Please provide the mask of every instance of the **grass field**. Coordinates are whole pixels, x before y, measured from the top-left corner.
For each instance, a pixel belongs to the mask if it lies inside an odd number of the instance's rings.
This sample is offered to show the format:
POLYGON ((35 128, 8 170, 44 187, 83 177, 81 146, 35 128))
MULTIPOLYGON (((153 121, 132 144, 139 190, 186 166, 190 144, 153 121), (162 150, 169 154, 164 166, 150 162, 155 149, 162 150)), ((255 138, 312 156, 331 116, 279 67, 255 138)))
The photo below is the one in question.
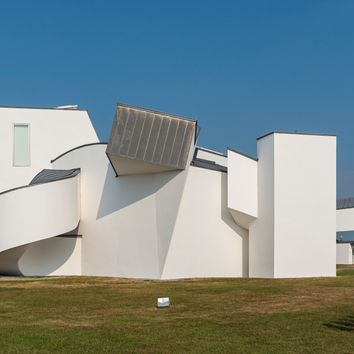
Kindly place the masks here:
POLYGON ((152 353, 191 352, 208 353, 212 352, 241 353, 354 353, 354 269, 338 270, 338 278, 325 278, 274 280, 250 279, 215 279, 162 282, 154 281, 130 281, 122 279, 82 277, 4 281, 0 281, 0 352, 62 352, 67 353, 84 352, 143 352, 152 353), (154 305, 157 296, 170 296, 174 304, 169 309, 156 309, 154 305))

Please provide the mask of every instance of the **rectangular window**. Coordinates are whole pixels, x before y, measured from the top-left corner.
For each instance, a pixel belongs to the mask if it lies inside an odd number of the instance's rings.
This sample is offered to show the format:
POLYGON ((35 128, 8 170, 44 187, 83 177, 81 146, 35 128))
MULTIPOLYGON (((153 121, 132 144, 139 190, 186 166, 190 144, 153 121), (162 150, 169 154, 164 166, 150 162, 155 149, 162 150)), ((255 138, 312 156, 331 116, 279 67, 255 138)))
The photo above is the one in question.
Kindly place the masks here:
POLYGON ((30 166, 30 145, 29 128, 29 124, 14 124, 14 137, 13 166, 30 166))

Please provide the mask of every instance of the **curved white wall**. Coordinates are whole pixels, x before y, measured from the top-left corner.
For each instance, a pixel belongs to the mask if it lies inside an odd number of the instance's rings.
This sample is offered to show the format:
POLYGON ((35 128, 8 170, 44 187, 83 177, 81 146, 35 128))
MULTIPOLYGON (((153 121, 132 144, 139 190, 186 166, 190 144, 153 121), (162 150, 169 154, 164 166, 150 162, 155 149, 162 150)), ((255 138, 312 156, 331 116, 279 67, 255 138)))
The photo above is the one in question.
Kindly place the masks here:
POLYGON ((58 181, 35 185, 19 189, 0 195, 0 252, 16 247, 63 234, 76 228, 80 219, 80 173, 77 176, 58 181))
POLYGON ((5 275, 40 276, 81 275, 81 237, 54 237, 10 249, 0 253, 0 274, 5 275))

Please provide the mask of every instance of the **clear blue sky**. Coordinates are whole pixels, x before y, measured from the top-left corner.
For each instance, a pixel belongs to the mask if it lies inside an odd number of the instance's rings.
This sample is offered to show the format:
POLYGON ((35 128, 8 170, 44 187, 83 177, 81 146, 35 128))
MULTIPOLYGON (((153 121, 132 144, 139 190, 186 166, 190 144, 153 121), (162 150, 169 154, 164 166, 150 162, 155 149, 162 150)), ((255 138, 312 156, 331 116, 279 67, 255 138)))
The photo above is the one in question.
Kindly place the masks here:
POLYGON ((182 1, 101 1, 29 1, 3 0, 0 4, 0 105, 49 106, 75 104, 88 109, 102 141, 107 139, 117 101, 197 118, 202 128, 199 144, 221 151, 230 146, 250 154, 256 155, 256 137, 273 130, 305 131, 338 134, 338 196, 354 195, 354 0, 236 1, 182 1))

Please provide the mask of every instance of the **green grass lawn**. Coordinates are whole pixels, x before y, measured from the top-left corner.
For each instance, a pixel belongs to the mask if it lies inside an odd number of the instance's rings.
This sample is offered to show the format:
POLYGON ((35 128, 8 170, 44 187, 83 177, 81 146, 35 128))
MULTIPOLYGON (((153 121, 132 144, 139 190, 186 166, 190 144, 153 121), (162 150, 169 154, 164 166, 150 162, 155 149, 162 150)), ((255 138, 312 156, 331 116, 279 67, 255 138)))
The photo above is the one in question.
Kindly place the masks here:
POLYGON ((0 281, 0 352, 62 352, 66 353, 81 352, 153 352, 166 353, 177 352, 270 353, 354 353, 354 269, 339 270, 338 278, 287 279, 283 280, 243 279, 211 279, 161 282, 155 281, 130 281, 122 279, 83 277, 5 281, 0 281), (155 309, 155 301, 158 296, 170 296, 174 304, 169 309, 155 309))

